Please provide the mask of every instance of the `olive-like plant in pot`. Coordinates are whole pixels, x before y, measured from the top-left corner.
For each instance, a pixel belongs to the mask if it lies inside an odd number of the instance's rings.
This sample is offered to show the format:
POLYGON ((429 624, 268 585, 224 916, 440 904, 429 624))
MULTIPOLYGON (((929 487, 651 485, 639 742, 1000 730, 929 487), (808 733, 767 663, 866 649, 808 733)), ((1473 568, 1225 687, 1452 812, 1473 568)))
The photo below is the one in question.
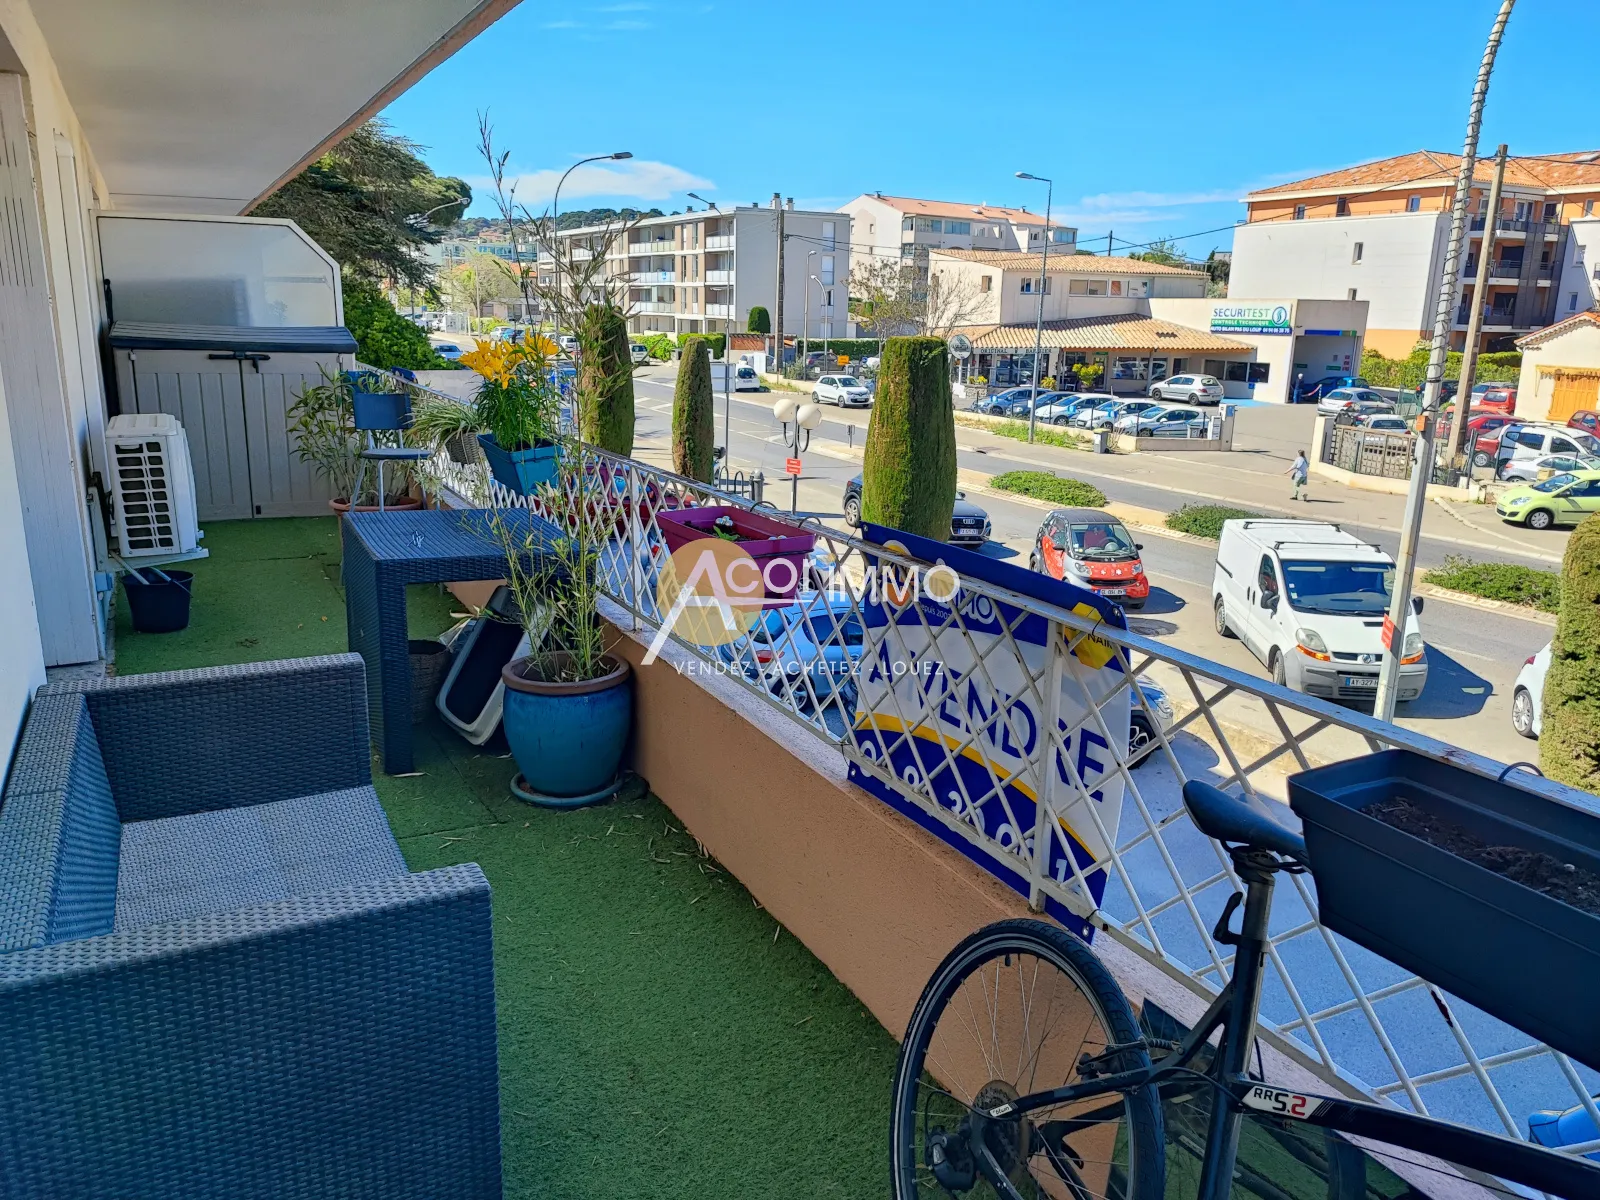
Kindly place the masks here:
POLYGON ((488 526, 507 556, 507 580, 531 653, 504 667, 503 729, 520 772, 511 789, 520 799, 550 807, 573 807, 608 800, 621 784, 622 760, 632 722, 631 670, 627 661, 611 653, 606 625, 599 613, 601 556, 616 525, 610 492, 597 457, 576 441, 564 447, 553 481, 540 486, 535 502, 545 521, 520 509, 489 509, 488 526))
MULTIPOLYGON (((288 410, 288 429, 296 456, 328 481, 334 497, 328 502, 336 512, 377 507, 377 470, 365 469, 361 455, 364 445, 361 433, 355 428, 354 403, 355 383, 347 372, 330 373, 321 368, 321 382, 302 386, 288 410)), ((386 476, 385 508, 412 508, 419 504, 408 496, 415 472, 410 462, 393 462, 386 476)), ((381 382, 371 390, 383 390, 381 382)))

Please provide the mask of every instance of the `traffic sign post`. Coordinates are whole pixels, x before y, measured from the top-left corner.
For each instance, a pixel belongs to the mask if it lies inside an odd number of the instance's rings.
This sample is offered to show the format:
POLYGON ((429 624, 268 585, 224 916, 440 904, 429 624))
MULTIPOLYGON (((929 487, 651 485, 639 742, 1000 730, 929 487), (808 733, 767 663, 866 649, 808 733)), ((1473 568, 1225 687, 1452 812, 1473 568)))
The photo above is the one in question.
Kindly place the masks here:
POLYGON ((786 458, 785 471, 791 478, 791 515, 798 515, 798 484, 801 473, 801 459, 797 457, 786 458))
POLYGON ((802 462, 800 458, 796 457, 786 458, 785 470, 787 474, 798 477, 802 471, 802 462))

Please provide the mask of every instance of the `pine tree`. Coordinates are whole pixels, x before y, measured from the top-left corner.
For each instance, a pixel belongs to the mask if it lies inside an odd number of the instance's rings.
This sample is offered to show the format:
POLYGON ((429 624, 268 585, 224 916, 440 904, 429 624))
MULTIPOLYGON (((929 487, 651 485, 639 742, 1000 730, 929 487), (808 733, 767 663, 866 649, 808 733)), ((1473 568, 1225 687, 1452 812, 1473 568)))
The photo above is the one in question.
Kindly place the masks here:
POLYGON ((587 307, 577 333, 581 354, 578 388, 581 436, 583 440, 615 454, 630 457, 633 448, 635 420, 635 400, 630 340, 624 315, 612 304, 594 304, 587 307))
POLYGON ((682 340, 680 362, 675 391, 672 426, 673 467, 677 473, 704 483, 713 481, 715 428, 709 350, 704 338, 690 336, 682 340))
POLYGON ((946 344, 942 339, 930 337, 889 338, 882 351, 877 394, 865 443, 861 508, 863 520, 942 541, 950 537, 957 471, 953 413, 946 344))

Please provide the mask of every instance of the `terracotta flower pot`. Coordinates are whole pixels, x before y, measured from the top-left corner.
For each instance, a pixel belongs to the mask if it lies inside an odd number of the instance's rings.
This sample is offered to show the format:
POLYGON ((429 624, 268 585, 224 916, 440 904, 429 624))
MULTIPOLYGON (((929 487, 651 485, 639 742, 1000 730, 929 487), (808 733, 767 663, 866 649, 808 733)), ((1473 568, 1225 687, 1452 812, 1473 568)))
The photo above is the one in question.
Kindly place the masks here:
MULTIPOLYGON (((385 511, 406 511, 417 510, 422 507, 422 500, 410 496, 386 498, 383 507, 385 511)), ((328 503, 333 511, 340 514, 352 511, 359 512, 374 512, 379 511, 378 505, 356 505, 353 509, 347 499, 330 499, 328 503)))

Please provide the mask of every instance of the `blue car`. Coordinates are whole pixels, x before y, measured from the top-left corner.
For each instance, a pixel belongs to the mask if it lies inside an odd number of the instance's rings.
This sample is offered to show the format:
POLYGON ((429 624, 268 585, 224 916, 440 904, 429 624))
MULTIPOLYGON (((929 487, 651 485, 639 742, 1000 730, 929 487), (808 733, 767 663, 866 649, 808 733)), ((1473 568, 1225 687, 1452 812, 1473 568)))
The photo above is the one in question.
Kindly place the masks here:
MULTIPOLYGON (((1034 389, 1030 387, 1019 387, 996 393, 974 404, 973 411, 995 415, 1012 415, 1013 408, 1020 403, 1025 404, 1033 395, 1034 389)), ((1039 389, 1040 393, 1044 394, 1044 389, 1039 389)), ((1026 413, 1025 407, 1021 410, 1026 413)))
POLYGON ((854 669, 863 652, 864 630, 860 616, 849 596, 834 596, 821 592, 806 592, 796 604, 767 610, 748 635, 718 650, 721 658, 749 678, 760 680, 774 695, 790 697, 801 712, 836 704, 849 711, 855 703, 854 669))

